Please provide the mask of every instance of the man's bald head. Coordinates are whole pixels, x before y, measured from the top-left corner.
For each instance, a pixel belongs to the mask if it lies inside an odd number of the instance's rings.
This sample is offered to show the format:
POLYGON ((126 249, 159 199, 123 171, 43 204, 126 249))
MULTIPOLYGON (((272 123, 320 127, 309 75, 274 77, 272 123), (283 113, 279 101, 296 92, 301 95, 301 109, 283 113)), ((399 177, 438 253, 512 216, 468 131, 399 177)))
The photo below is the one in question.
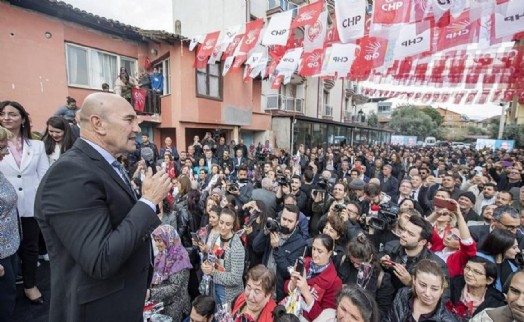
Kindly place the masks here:
POLYGON ((118 95, 106 93, 94 93, 89 95, 88 95, 84 101, 83 105, 79 112, 79 119, 81 126, 85 125, 89 122, 92 115, 97 115, 104 119, 107 117, 107 112, 111 110, 111 108, 117 104, 122 104, 129 105, 129 103, 123 98, 118 95))
POLYGON ((97 93, 87 96, 82 107, 80 111, 80 130, 81 137, 100 146, 116 157, 123 154, 133 152, 136 148, 135 142, 136 136, 140 131, 136 113, 128 102, 118 95, 106 93, 97 93))

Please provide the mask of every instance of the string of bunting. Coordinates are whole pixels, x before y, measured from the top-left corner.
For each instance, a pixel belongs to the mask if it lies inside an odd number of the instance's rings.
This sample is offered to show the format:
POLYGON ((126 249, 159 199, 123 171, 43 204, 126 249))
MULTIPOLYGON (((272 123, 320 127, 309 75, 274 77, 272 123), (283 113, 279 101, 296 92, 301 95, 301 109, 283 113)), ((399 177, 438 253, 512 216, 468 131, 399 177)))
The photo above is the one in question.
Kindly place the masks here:
MULTIPOLYGON (((511 95, 524 96, 524 48, 513 43, 524 38, 524 0, 374 0, 371 6, 367 0, 348 0, 330 1, 319 0, 292 10, 285 11, 272 15, 267 22, 262 19, 195 37, 191 40, 190 50, 196 49, 194 68, 204 68, 208 64, 222 63, 222 76, 238 71, 244 66, 244 79, 260 77, 272 81, 272 88, 277 88, 289 82, 293 74, 334 79, 343 78, 355 81, 364 81, 376 84, 459 88, 453 98, 443 92, 438 97, 438 101, 448 100, 461 101, 465 96, 465 103, 487 101, 491 94, 491 98, 511 95), (467 91, 462 97, 458 94, 467 91)), ((434 101, 436 93, 409 92, 414 99, 434 101)))

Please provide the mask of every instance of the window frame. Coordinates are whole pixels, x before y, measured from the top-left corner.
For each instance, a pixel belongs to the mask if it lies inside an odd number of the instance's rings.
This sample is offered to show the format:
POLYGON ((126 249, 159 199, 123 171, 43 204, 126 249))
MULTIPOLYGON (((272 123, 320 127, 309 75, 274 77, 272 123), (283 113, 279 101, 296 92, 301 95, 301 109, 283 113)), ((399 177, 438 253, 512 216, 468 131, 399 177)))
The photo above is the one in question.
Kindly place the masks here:
MULTIPOLYGON (((117 74, 114 75, 113 83, 113 87, 118 73, 122 65, 121 60, 125 60, 134 62, 135 70, 129 71, 130 75, 134 77, 134 75, 138 73, 138 60, 139 59, 123 55, 120 55, 115 53, 81 45, 68 42, 64 43, 66 61, 65 62, 66 68, 67 86, 94 90, 102 90, 101 87, 96 86, 91 83, 92 79, 91 75, 92 71, 92 60, 91 62, 92 53, 101 53, 107 55, 112 56, 116 58, 116 68, 117 74), (71 82, 70 78, 69 61, 69 56, 68 47, 74 47, 86 50, 87 60, 87 75, 88 85, 82 84, 78 84, 71 82)), ((110 87, 111 93, 114 89, 110 87)))
POLYGON ((207 94, 202 94, 199 92, 198 79, 198 75, 205 73, 201 69, 195 68, 195 87, 196 97, 201 98, 209 99, 219 101, 223 101, 223 83, 222 68, 222 64, 223 63, 219 62, 215 64, 206 64, 206 73, 205 71, 206 78, 206 90, 207 94), (217 76, 210 74, 210 65, 218 65, 218 83, 219 89, 218 88, 219 95, 218 97, 209 95, 210 89, 210 76, 217 77, 217 76))

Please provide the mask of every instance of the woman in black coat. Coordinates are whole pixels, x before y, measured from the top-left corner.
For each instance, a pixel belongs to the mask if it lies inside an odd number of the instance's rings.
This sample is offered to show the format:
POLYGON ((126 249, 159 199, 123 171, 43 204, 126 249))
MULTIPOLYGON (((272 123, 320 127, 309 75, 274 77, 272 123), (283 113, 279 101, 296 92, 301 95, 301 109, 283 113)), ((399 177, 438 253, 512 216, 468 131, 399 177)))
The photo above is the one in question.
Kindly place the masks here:
POLYGON ((455 315, 446 309, 445 305, 441 299, 445 289, 446 279, 444 273, 439 264, 432 260, 428 259, 423 259, 418 262, 415 267, 412 279, 412 286, 402 288, 398 291, 389 314, 382 318, 381 322, 402 322, 409 321, 420 322, 424 321, 441 322, 457 322, 459 321, 455 315))
POLYGON ((492 285, 497 278, 497 265, 494 263, 482 257, 475 256, 470 259, 465 266, 464 271, 464 275, 457 275, 451 281, 450 290, 451 296, 450 301, 445 305, 449 310, 454 313, 464 321, 467 321, 478 313, 487 308, 494 308, 506 305, 504 295, 492 285))
POLYGON ((346 252, 337 268, 338 275, 344 284, 354 284, 370 292, 373 296, 379 307, 381 316, 384 317, 391 307, 395 294, 395 290, 391 282, 391 275, 387 272, 383 271, 377 260, 378 256, 370 240, 361 232, 359 235, 350 240, 346 247, 346 252))

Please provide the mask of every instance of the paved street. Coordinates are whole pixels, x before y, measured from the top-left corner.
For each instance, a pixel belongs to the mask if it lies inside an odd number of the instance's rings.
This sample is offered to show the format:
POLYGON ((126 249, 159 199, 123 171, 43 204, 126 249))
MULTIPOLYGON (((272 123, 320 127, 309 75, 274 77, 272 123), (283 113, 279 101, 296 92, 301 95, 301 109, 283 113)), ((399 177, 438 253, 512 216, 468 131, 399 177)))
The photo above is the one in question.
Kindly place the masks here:
POLYGON ((50 293, 50 271, 49 262, 41 261, 41 265, 38 269, 37 276, 37 284, 46 301, 45 305, 35 305, 30 303, 25 297, 22 285, 17 285, 17 299, 15 313, 15 321, 20 322, 48 322, 48 316, 50 293))

